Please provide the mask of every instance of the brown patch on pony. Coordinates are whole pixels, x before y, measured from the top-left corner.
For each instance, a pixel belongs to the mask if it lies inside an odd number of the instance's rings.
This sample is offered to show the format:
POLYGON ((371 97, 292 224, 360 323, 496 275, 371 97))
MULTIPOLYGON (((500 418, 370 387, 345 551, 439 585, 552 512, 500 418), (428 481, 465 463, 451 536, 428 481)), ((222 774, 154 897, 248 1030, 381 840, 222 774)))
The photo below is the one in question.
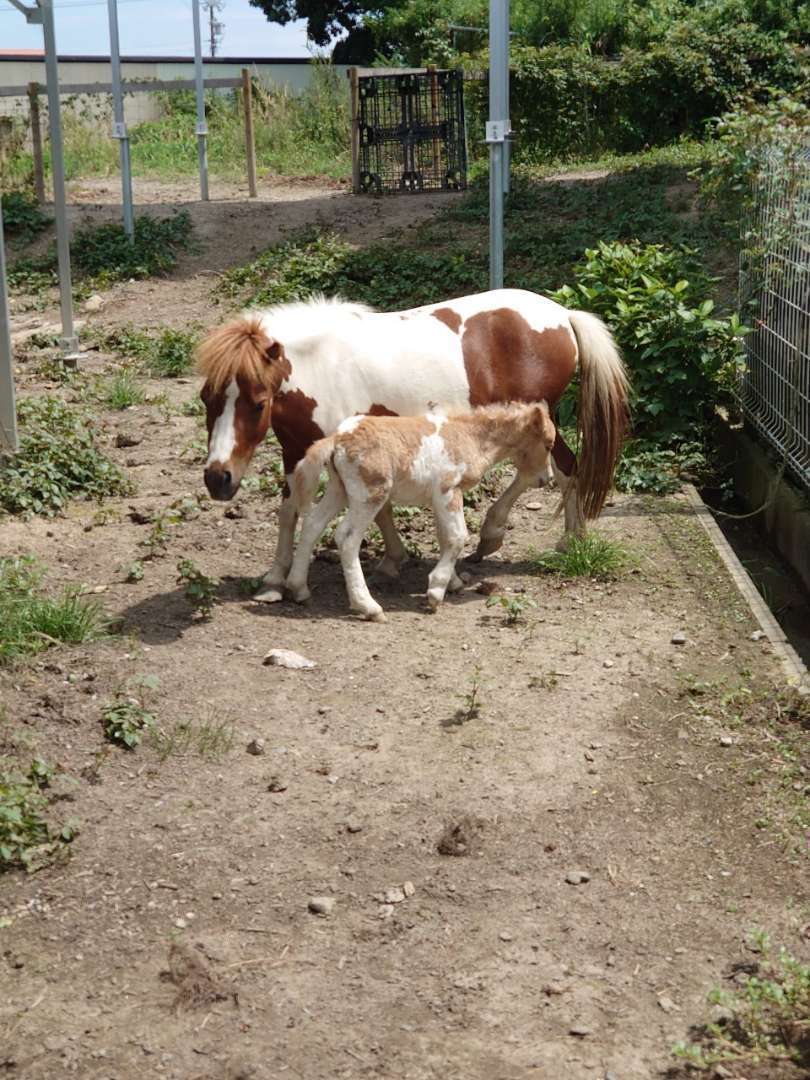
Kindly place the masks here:
POLYGON ((367 411, 367 415, 376 416, 390 416, 394 417, 400 414, 388 409, 386 406, 374 402, 367 411))
POLYGON ((272 428, 281 445, 283 462, 285 474, 289 475, 313 443, 324 437, 324 432, 312 418, 318 403, 298 389, 279 393, 273 399, 271 417, 272 428))
POLYGON ((263 385, 273 393, 291 372, 291 368, 280 344, 272 340, 262 328, 261 319, 256 315, 234 320, 210 332, 197 349, 197 369, 206 379, 205 392, 210 395, 219 394, 235 377, 242 375, 251 382, 263 385))
POLYGON ((520 314, 507 307, 477 314, 466 320, 461 341, 463 357, 469 385, 469 402, 474 407, 500 401, 534 401, 545 399, 553 410, 576 370, 577 346, 573 333, 564 327, 552 328, 541 331, 534 330, 520 314))
POLYGON ((462 323, 462 318, 458 313, 447 307, 443 307, 433 311, 432 316, 437 319, 449 328, 453 333, 458 333, 462 323))

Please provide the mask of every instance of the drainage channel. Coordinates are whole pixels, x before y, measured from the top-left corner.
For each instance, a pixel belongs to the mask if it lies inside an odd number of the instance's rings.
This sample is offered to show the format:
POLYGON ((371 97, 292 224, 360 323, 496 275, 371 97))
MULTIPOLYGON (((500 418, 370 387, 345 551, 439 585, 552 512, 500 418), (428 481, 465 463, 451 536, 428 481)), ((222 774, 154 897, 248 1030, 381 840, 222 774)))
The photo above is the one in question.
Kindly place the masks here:
MULTIPOLYGON (((748 574, 788 640, 808 668, 810 668, 810 595, 799 577, 784 560, 769 544, 758 529, 754 519, 748 518, 740 520, 712 514, 713 518, 748 574)), ((708 487, 700 493, 707 507, 712 510, 720 503, 720 491, 708 487)), ((725 500, 721 508, 730 513, 745 514, 745 505, 735 502, 729 504, 725 500)))

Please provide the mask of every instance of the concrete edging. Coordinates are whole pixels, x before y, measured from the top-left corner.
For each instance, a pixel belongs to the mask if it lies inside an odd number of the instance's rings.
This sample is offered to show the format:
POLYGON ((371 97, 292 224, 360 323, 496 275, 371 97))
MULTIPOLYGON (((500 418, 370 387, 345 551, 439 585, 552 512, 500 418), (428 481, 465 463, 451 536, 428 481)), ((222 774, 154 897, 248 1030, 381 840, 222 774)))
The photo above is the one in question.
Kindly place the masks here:
POLYGON ((751 610, 754 617, 767 637, 770 644, 784 671, 787 683, 810 693, 810 676, 801 658, 785 636, 784 632, 767 606, 744 567, 726 539, 694 485, 685 484, 685 492, 694 513, 706 532, 715 549, 751 610))

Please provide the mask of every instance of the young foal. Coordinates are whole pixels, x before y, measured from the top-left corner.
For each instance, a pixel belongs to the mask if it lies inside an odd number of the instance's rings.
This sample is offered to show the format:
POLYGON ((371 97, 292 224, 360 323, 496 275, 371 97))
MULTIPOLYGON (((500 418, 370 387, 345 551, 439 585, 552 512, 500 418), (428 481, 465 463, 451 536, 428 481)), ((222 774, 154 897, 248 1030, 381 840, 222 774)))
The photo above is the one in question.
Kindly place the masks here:
POLYGON ((354 416, 340 424, 337 433, 312 445, 293 474, 293 493, 304 517, 300 539, 286 584, 294 600, 301 602, 310 597, 307 580, 312 551, 325 528, 345 505, 349 508, 336 533, 351 608, 369 620, 385 621, 383 610, 370 595, 359 561, 360 544, 369 525, 387 502, 433 506, 440 547, 440 559, 429 576, 427 602, 434 611, 443 600, 447 589, 454 591, 462 586, 454 568, 467 537, 462 497, 494 464, 511 457, 519 471, 530 471, 536 478, 546 474, 556 432, 545 401, 531 404, 490 405, 466 414, 408 417, 354 416), (323 467, 329 470, 329 482, 321 501, 312 506, 323 467))

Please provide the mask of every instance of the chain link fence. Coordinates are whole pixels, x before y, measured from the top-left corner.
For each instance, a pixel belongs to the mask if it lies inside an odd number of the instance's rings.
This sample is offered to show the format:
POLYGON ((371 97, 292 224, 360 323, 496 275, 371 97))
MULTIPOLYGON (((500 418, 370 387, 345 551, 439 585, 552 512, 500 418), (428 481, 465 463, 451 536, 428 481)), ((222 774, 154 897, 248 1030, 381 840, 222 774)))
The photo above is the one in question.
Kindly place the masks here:
POLYGON ((743 321, 753 329, 746 339, 747 369, 741 381, 741 404, 746 421, 770 444, 793 477, 810 492, 810 147, 798 153, 774 149, 766 154, 754 198, 743 223, 743 255, 741 263, 740 294, 743 321))

